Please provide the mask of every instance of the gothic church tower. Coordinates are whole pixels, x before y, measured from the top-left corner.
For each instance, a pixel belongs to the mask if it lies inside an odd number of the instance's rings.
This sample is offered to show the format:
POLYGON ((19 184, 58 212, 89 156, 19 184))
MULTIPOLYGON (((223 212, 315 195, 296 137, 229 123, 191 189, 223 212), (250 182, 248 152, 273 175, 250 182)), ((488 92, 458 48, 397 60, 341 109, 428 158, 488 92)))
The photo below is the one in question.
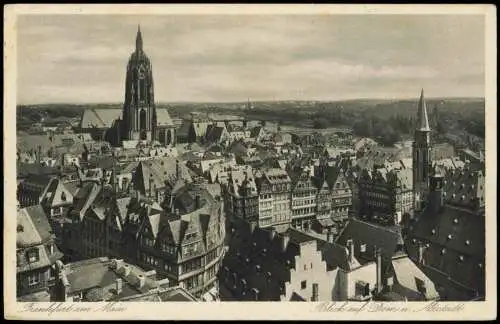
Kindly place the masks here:
POLYGON ((415 131, 414 138, 412 155, 413 161, 413 181, 414 203, 415 212, 421 210, 426 201, 429 188, 429 181, 431 170, 431 151, 430 134, 431 130, 429 124, 423 88, 422 90, 418 106, 417 127, 415 131))
POLYGON ((156 108, 154 102, 154 93, 152 69, 151 62, 143 50, 143 41, 139 25, 136 37, 136 46, 135 51, 131 55, 127 66, 125 90, 125 100, 123 110, 122 133, 122 138, 126 140, 142 140, 151 141, 155 139, 154 137, 156 125, 156 108))

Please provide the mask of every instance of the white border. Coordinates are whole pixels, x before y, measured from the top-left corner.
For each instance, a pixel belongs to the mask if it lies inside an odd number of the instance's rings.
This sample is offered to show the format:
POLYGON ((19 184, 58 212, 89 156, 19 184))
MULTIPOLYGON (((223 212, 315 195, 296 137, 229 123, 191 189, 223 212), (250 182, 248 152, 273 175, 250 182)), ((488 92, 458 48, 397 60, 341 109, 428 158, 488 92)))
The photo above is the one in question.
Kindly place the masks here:
MULTIPOLYGON (((494 5, 287 5, 107 5, 24 5, 5 5, 4 26, 4 176, 4 305, 6 319, 111 319, 115 320, 134 319, 295 319, 322 319, 333 320, 360 319, 394 320, 398 319, 427 320, 445 320, 496 319, 496 177, 496 13, 494 5), (486 74, 486 183, 486 240, 487 252, 486 271, 487 293, 485 302, 449 303, 439 303, 440 307, 448 306, 463 308, 457 312, 421 311, 429 303, 371 303, 358 312, 352 311, 340 311, 343 302, 329 304, 338 311, 318 312, 318 303, 255 302, 201 303, 121 303, 112 307, 125 307, 121 312, 106 312, 101 310, 103 303, 78 303, 71 307, 90 307, 89 312, 61 311, 72 303, 60 303, 58 312, 25 312, 26 304, 15 301, 15 246, 16 201, 16 173, 15 156, 16 135, 15 131, 16 119, 16 19, 18 14, 129 14, 224 15, 233 14, 246 15, 257 14, 262 15, 293 14, 310 15, 335 14, 454 14, 458 15, 479 14, 485 15, 486 27, 486 74), (396 307, 408 307, 409 311, 369 311, 381 305, 396 307)), ((51 303, 37 303, 36 308, 48 307, 51 303)), ((349 307, 360 307, 358 303, 349 303, 349 307)))

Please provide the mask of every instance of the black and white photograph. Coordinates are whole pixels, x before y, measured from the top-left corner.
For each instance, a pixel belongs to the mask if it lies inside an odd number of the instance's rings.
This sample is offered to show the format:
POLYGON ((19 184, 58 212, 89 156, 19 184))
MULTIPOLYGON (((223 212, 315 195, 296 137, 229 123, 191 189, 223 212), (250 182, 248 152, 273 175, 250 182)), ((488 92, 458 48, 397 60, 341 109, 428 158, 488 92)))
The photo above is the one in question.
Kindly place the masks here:
POLYGON ((4 114, 12 113, 12 130, 3 142, 11 142, 9 177, 15 178, 5 190, 11 193, 4 203, 12 223, 9 233, 16 241, 8 246, 12 275, 3 279, 15 286, 14 304, 26 313, 77 312, 96 305, 119 309, 140 301, 174 308, 187 302, 245 308, 248 302, 290 302, 322 303, 323 311, 387 311, 393 305, 419 305, 423 311, 444 312, 440 305, 451 302, 450 317, 472 303, 481 306, 496 289, 496 277, 487 280, 487 268, 496 270, 496 246, 486 235, 496 237, 496 200, 496 190, 486 176, 496 178, 496 140, 486 130, 497 125, 487 110, 496 114, 496 103, 487 98, 488 74, 497 70, 486 64, 488 38, 486 32, 488 6, 471 6, 470 13, 360 13, 283 13, 269 14, 236 9, 231 13, 177 14, 156 11, 84 13, 85 4, 80 11, 16 13, 12 39, 15 43, 13 92, 4 114))

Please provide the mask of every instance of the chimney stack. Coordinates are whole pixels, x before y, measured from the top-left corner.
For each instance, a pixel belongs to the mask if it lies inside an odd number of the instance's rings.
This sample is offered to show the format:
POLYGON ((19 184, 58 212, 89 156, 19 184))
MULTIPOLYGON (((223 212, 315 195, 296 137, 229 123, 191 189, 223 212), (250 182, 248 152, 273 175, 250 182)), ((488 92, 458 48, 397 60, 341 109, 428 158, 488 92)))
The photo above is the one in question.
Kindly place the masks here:
POLYGON ((180 179, 180 169, 179 162, 180 161, 176 160, 176 175, 177 179, 180 179))
POLYGON ((116 285, 116 294, 118 295, 122 293, 123 284, 123 280, 121 278, 117 278, 115 283, 116 285))
POLYGON ((128 276, 130 274, 131 270, 130 266, 127 264, 126 264, 123 266, 124 270, 124 276, 128 276))
POLYGON ((276 233, 276 230, 273 228, 272 227, 269 231, 269 238, 271 242, 275 237, 276 233))
POLYGON ((196 210, 201 208, 201 199, 199 194, 196 194, 195 199, 195 206, 196 210))
POLYGON ((348 254, 348 259, 349 263, 353 262, 354 254, 354 243, 352 239, 348 239, 346 242, 346 247, 348 250, 349 256, 348 254))
POLYGON ((146 279, 144 275, 140 274, 138 276, 137 274, 138 281, 139 279, 138 284, 139 288, 142 288, 144 286, 145 282, 146 279))
POLYGON ((376 289, 377 293, 380 293, 382 290, 382 261, 381 252, 379 248, 375 248, 376 268, 376 289))
POLYGON ((444 202, 443 195, 443 177, 442 175, 437 173, 436 169, 434 173, 431 177, 430 180, 430 187, 429 202, 433 209, 433 212, 437 213, 442 207, 444 202))
POLYGON ((259 300, 259 290, 256 288, 252 288, 252 291, 254 296, 254 300, 257 301, 259 300))
POLYGON ((286 249, 288 245, 290 238, 290 237, 288 233, 283 233, 282 242, 282 250, 283 252, 287 250, 286 249))

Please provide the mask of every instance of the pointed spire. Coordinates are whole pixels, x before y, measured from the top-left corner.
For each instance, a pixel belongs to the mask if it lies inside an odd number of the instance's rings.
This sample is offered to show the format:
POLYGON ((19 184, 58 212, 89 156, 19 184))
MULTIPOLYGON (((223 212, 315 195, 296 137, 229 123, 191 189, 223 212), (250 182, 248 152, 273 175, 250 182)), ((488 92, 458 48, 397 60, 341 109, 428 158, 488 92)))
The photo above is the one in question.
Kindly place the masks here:
POLYGON ((418 130, 423 131, 430 131, 429 122, 428 123, 428 118, 424 96, 424 91, 422 88, 420 98, 418 106, 418 130))
POLYGON ((140 29, 140 25, 138 25, 138 29, 136 37, 136 51, 141 51, 142 49, 143 44, 141 31, 140 29))

